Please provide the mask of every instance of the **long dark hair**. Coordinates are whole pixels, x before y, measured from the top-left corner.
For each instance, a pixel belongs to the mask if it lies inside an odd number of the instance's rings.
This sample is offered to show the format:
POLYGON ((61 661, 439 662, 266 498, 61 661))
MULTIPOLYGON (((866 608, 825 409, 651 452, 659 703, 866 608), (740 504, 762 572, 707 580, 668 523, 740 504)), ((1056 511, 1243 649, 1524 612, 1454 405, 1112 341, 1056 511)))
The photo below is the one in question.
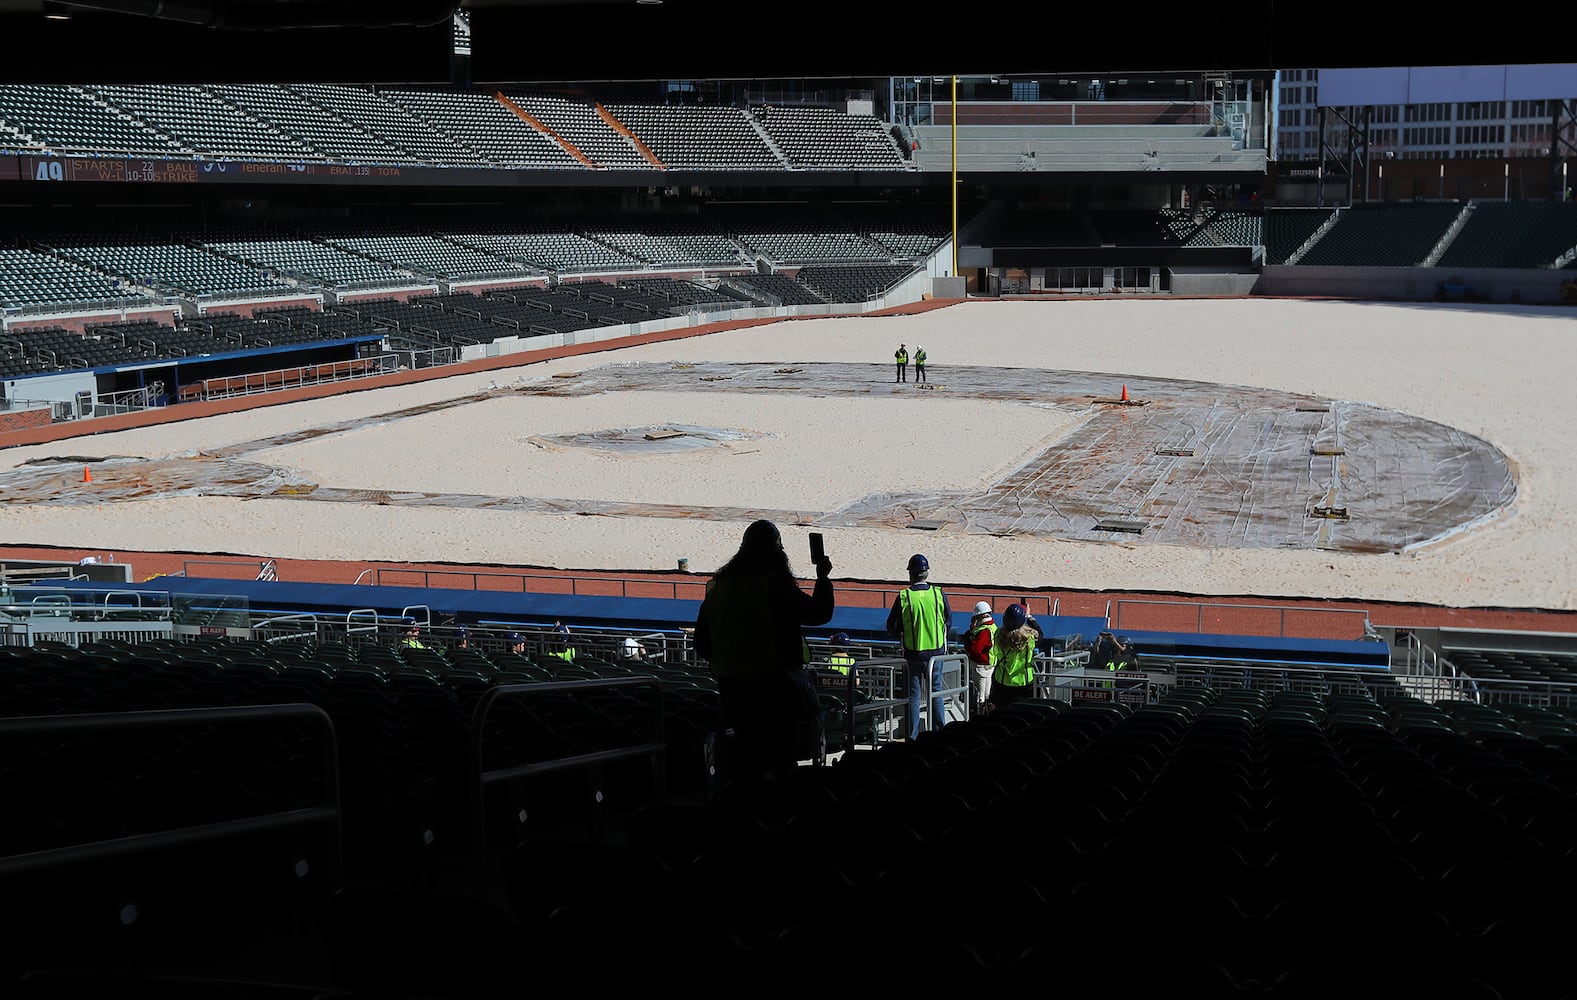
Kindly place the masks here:
POLYGON ((734 556, 715 572, 715 576, 722 577, 737 573, 750 573, 767 575, 780 573, 792 577, 793 573, 777 527, 770 521, 764 519, 753 522, 745 531, 740 547, 734 556))

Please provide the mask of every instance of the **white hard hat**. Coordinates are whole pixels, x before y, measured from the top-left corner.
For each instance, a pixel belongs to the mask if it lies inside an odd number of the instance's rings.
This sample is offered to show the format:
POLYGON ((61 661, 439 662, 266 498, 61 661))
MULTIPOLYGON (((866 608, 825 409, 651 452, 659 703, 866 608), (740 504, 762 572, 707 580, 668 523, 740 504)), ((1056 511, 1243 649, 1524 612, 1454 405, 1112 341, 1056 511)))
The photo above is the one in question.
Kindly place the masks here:
POLYGON ((986 602, 982 601, 975 604, 974 613, 976 616, 983 615, 990 615, 992 612, 991 606, 986 602))

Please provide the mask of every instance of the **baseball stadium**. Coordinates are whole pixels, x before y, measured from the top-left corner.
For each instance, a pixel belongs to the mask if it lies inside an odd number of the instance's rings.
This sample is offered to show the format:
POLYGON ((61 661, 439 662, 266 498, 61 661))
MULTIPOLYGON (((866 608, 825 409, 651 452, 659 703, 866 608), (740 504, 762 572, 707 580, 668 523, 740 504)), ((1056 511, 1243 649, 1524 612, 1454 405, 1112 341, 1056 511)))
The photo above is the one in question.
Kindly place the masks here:
POLYGON ((128 58, 69 72, 27 55, 0 82, 0 713, 7 996, 279 1000, 474 1000, 562 982, 567 957, 600 987, 1045 988, 1068 998, 1409 996, 1544 1000, 1577 996, 1569 900, 1577 879, 1577 414, 1567 401, 1577 300, 1577 214, 1563 170, 1577 143, 1577 70, 1553 63, 1374 70, 1321 61, 1321 123, 1343 138, 1312 161, 1287 157, 1276 139, 1283 63, 1194 69, 1167 46, 1051 71, 1010 45, 993 73, 917 76, 886 54, 799 76, 631 46, 575 73, 598 7, 410 1, 358 22, 331 3, 193 2, 187 6, 46 2, 6 23, 36 53, 55 30, 87 51, 265 38, 175 70, 128 58), (815 717, 786 768, 751 774, 725 711, 702 601, 766 520, 803 594, 830 584, 835 607, 799 639, 815 717), (1536 103, 1544 145, 1509 156, 1386 156, 1384 93, 1416 108, 1536 103), (981 625, 1034 628, 1029 687, 999 705, 990 688, 1019 682, 965 651, 981 625), (900 627, 917 587, 941 590, 938 649, 900 627), (493 47, 528 28, 556 41, 539 61, 493 47))

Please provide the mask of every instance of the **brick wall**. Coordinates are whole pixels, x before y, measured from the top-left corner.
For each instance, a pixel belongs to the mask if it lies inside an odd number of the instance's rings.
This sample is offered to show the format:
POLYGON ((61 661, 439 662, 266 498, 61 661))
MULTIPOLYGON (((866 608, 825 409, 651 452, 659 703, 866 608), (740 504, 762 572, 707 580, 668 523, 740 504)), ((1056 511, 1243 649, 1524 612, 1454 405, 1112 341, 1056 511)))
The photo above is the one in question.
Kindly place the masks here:
POLYGON ((52 411, 47 406, 32 409, 0 411, 0 433, 23 430, 47 426, 51 423, 52 411))

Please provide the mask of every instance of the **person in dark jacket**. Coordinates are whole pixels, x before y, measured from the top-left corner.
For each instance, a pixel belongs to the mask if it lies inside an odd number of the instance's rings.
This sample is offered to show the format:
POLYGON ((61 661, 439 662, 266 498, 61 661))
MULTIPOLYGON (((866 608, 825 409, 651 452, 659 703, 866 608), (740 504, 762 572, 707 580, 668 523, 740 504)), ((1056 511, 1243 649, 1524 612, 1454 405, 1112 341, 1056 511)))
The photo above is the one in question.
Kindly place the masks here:
POLYGON ((694 637, 697 654, 706 661, 718 684, 721 727, 733 733, 724 756, 730 780, 782 774, 815 754, 819 730, 820 705, 811 675, 805 668, 810 653, 801 627, 825 624, 836 610, 829 558, 819 560, 812 594, 803 593, 795 578, 776 525, 760 519, 747 527, 738 552, 709 580, 696 622, 694 637))

